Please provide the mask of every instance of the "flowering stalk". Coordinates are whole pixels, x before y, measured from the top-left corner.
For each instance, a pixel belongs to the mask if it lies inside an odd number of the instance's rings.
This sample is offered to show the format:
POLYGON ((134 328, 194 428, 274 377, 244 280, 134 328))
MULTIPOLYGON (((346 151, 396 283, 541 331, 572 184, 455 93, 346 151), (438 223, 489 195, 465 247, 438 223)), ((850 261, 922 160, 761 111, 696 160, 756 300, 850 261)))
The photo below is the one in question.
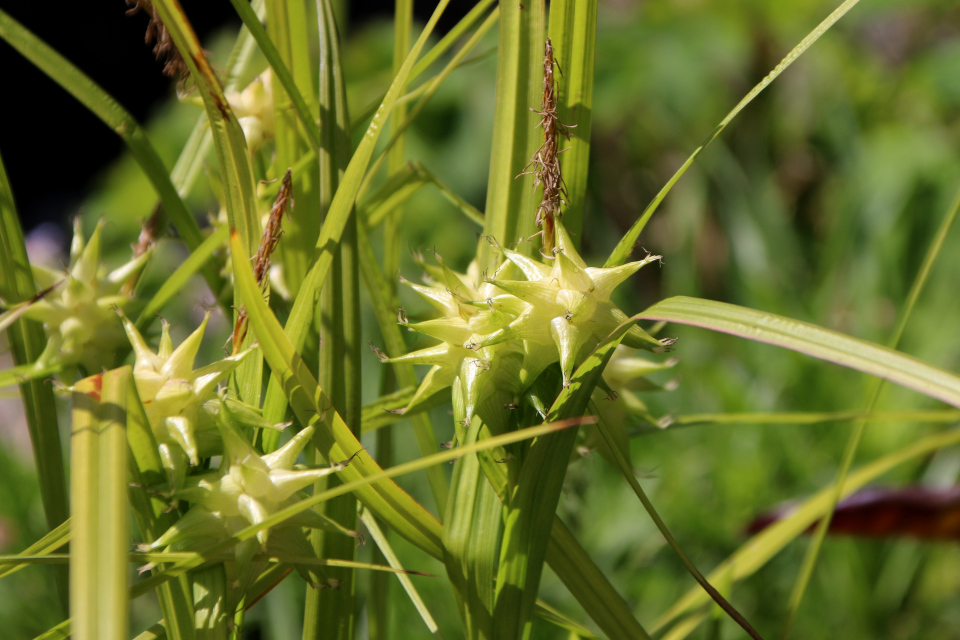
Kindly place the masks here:
POLYGON ((526 167, 534 166, 532 173, 536 176, 533 187, 543 186, 542 197, 536 216, 536 225, 541 228, 543 253, 551 254, 555 246, 555 221, 561 217, 561 203, 565 203, 566 191, 561 172, 559 142, 560 135, 569 140, 571 134, 568 126, 561 122, 558 114, 555 87, 554 67, 560 68, 555 59, 551 40, 546 38, 543 68, 543 91, 540 111, 533 111, 542 117, 538 126, 543 128, 543 142, 526 167))
POLYGON ((145 36, 145 44, 154 44, 153 51, 156 60, 164 64, 163 75, 172 78, 185 78, 189 72, 188 68, 179 51, 176 47, 167 29, 149 0, 126 0, 127 5, 131 8, 126 11, 126 15, 131 16, 144 10, 150 17, 145 36))
MULTIPOLYGON (((276 200, 267 217, 254 265, 254 274, 262 292, 266 293, 267 287, 269 282, 267 278, 270 268, 270 258, 279 243, 282 233, 282 218, 285 211, 290 215, 294 205, 292 186, 292 171, 288 169, 282 181, 276 200)), ((247 313, 244 305, 239 310, 231 338, 232 344, 232 355, 236 356, 246 336, 247 324, 247 313)))

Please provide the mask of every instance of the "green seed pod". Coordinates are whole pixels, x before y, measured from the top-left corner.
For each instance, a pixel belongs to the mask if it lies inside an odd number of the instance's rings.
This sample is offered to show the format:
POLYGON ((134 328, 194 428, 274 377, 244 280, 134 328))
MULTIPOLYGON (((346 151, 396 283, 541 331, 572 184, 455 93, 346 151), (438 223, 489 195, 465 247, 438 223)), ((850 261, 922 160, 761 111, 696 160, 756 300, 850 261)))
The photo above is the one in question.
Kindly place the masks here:
MULTIPOLYGON (((262 523, 269 517, 300 499, 299 492, 320 479, 343 469, 347 462, 316 469, 295 469, 296 459, 313 436, 313 427, 304 428, 282 447, 269 454, 260 455, 237 430, 231 421, 231 411, 222 405, 217 413, 216 425, 225 445, 221 468, 214 472, 186 477, 183 487, 174 493, 174 497, 192 503, 186 514, 158 539, 144 546, 143 550, 156 550, 170 546, 178 550, 197 550, 213 541, 219 541, 249 526, 262 523)), ((248 583, 254 553, 284 554, 296 548, 296 555, 315 557, 303 531, 304 527, 320 528, 359 538, 359 534, 327 520, 316 511, 307 511, 270 528, 260 530, 250 544, 240 544, 235 549, 237 580, 240 584, 248 583)), ((314 566, 298 567, 311 584, 320 587, 325 585, 314 566)))
MULTIPOLYGON (((400 322, 403 326, 439 340, 440 344, 384 361, 433 365, 409 404, 408 409, 448 386, 453 386, 467 424, 485 399, 500 391, 498 397, 516 397, 551 364, 559 361, 566 385, 573 371, 594 348, 628 317, 609 300, 614 289, 641 267, 660 258, 656 256, 610 269, 587 267, 573 246, 563 226, 558 223, 556 254, 541 262, 499 246, 506 259, 491 278, 480 281, 477 265, 472 264, 467 274, 455 274, 437 256, 439 267, 422 266, 436 282, 431 286, 417 285, 400 279, 441 312, 442 318, 416 323, 400 322), (508 273, 522 274, 526 280, 505 279, 508 273)), ((633 326, 623 342, 652 350, 663 345, 640 329, 633 326)))
POLYGON ((225 96, 240 124, 247 142, 248 147, 253 154, 260 149, 265 141, 273 138, 275 129, 274 120, 272 81, 272 73, 266 72, 257 77, 245 88, 239 92, 228 92, 225 96))
POLYGON ((112 310, 126 305, 130 300, 129 296, 121 294, 121 288, 128 279, 142 269, 151 255, 149 251, 110 272, 106 272, 101 265, 101 233, 105 223, 100 220, 88 243, 84 241, 79 219, 74 224, 70 262, 66 272, 34 266, 33 271, 36 282, 41 289, 53 288, 44 298, 30 305, 24 312, 23 316, 43 322, 49 342, 37 362, 38 366, 61 365, 67 367, 79 365, 87 372, 95 372, 114 365, 114 353, 125 344, 124 333, 112 310))
POLYGON ((240 363, 251 349, 199 369, 192 368, 209 319, 208 313, 200 326, 174 350, 167 321, 163 321, 160 343, 156 354, 151 350, 133 323, 123 315, 123 328, 134 350, 135 360, 133 375, 140 398, 160 449, 161 458, 168 474, 171 488, 176 489, 180 487, 186 475, 188 464, 198 465, 200 458, 220 452, 220 438, 217 433, 215 417, 221 405, 217 402, 217 387, 240 363))

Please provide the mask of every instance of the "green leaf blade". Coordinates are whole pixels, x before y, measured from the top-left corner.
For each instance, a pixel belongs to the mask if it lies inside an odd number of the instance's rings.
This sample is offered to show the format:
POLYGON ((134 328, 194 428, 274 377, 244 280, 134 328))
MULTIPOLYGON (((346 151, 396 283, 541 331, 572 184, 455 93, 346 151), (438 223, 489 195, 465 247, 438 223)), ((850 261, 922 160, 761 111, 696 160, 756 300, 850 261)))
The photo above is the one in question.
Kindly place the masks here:
MULTIPOLYGON (((69 507, 61 441, 55 400, 52 387, 37 377, 38 372, 34 365, 46 346, 46 332, 39 323, 21 318, 6 331, 16 368, 0 373, 0 388, 18 382, 40 484, 41 499, 48 527, 53 530, 69 518, 69 507), (29 381, 18 379, 18 370, 28 369, 29 381)), ((0 297, 8 303, 16 303, 30 299, 37 293, 12 190, 3 162, 0 157, 0 274, 0 297)), ((66 569, 58 569, 57 582, 61 603, 66 611, 68 587, 66 569)))
POLYGON ((807 323, 726 303, 680 296, 659 302, 638 315, 640 319, 661 320, 696 326, 782 347, 871 374, 937 399, 956 407, 960 407, 960 377, 902 353, 888 348, 807 323))
MULTIPOLYGON (((545 9, 543 0, 510 0, 501 3, 500 10, 496 97, 492 148, 486 200, 484 235, 492 236, 505 246, 535 233, 536 193, 531 187, 530 177, 516 179, 539 147, 537 116, 531 109, 540 110, 540 90, 545 31, 545 9)), ((477 260, 481 264, 490 264, 494 256, 494 249, 487 241, 480 241, 477 260)), ((533 256, 534 243, 524 243, 517 250, 533 256)))
MULTIPOLYGON (((261 297, 238 235, 233 233, 231 240, 236 285, 246 302, 250 320, 265 358, 298 419, 305 425, 323 421, 313 439, 322 455, 328 460, 340 461, 348 459, 363 448, 324 394, 287 337, 276 318, 261 297)), ((391 481, 383 481, 357 490, 357 497, 367 506, 394 529, 417 546, 437 557, 441 557, 440 524, 436 519, 397 485, 391 481)), ((368 456, 361 455, 341 472, 341 477, 346 483, 381 472, 379 466, 368 456)))
POLYGON ((73 635, 80 640, 124 640, 127 636, 127 548, 129 544, 126 489, 127 459, 126 415, 129 386, 132 382, 131 370, 128 366, 81 380, 72 389, 71 457, 72 532, 70 557, 71 613, 74 619, 73 635))
POLYGON ((603 267, 611 267, 620 265, 627 261, 640 235, 648 222, 663 200, 699 155, 726 127, 736 116, 841 18, 857 4, 860 0, 845 0, 784 57, 781 62, 736 105, 682 164, 619 242, 606 261, 603 267))

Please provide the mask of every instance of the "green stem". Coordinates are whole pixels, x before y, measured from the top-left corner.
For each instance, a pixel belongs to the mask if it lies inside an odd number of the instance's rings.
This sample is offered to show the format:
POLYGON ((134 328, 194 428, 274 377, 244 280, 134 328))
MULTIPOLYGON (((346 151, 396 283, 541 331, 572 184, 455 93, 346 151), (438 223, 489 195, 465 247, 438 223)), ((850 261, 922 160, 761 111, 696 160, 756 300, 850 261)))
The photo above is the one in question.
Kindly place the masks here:
MULTIPOLYGON (((390 578, 385 574, 372 574, 370 586, 370 637, 374 640, 384 640, 390 636, 388 623, 390 578)), ((391 285, 389 294, 396 295, 396 280, 389 276, 399 268, 399 259, 401 248, 401 227, 403 216, 403 206, 397 206, 386 218, 384 226, 384 253, 383 272, 388 276, 384 279, 391 285)), ((413 0, 396 0, 394 14, 393 75, 398 75, 411 46, 413 11, 413 0)), ((398 124, 406 118, 406 105, 397 104, 391 126, 396 143, 389 151, 388 168, 388 179, 404 169, 404 142, 402 137, 397 136, 398 124)), ((393 429, 389 426, 376 433, 376 449, 381 465, 388 466, 393 463, 393 429)), ((390 368, 383 368, 380 381, 380 396, 394 391, 395 378, 390 368)), ((378 547, 373 550, 373 562, 380 564, 387 562, 383 553, 378 547)), ((381 535, 387 536, 390 530, 384 525, 381 535)), ((356 213, 354 222, 356 235, 356 213)), ((369 175, 374 175, 374 168, 369 175)))
MULTIPOLYGON (((319 384, 328 391, 330 399, 352 433, 359 437, 361 406, 359 284, 357 249, 356 216, 352 213, 347 220, 340 242, 335 249, 330 276, 321 291, 320 302, 319 384)), ((317 0, 317 8, 320 31, 320 108, 325 115, 322 119, 319 192, 321 211, 327 211, 349 161, 351 146, 346 134, 349 120, 340 56, 337 27, 329 0, 317 0)), ((331 567, 327 575, 339 585, 335 590, 308 590, 304 620, 304 639, 350 640, 354 635, 355 614, 356 571, 345 567, 331 567)), ((317 557, 353 560, 357 549, 351 537, 317 531, 312 536, 317 557)), ((357 504, 355 496, 345 495, 323 504, 323 513, 347 529, 355 529, 357 504)), ((339 480, 331 479, 315 488, 317 492, 339 485, 339 480)))
MULTIPOLYGON (((39 481, 41 498, 48 527, 52 530, 69 518, 69 506, 56 406, 52 386, 39 379, 32 379, 19 385, 39 481)), ((9 304, 17 303, 31 298, 37 293, 27 253, 11 186, 8 180, 3 161, 0 156, 0 274, 0 297, 9 304)), ((46 345, 45 331, 39 323, 20 317, 8 330, 9 345, 16 365, 32 368, 46 345)), ((68 573, 66 568, 58 568, 56 574, 57 586, 63 611, 67 612, 68 592, 68 573)))
MULTIPOLYGON (((484 235, 491 236, 506 247, 535 233, 535 223, 537 195, 531 187, 532 176, 517 178, 539 146, 537 125, 538 117, 530 109, 540 109, 545 26, 545 9, 543 0, 506 0, 500 6, 498 64, 493 139, 486 202, 484 235)), ((482 270, 489 267, 495 256, 493 247, 484 239, 479 243, 478 260, 482 270)), ((516 249, 527 256, 536 252, 535 243, 525 242, 516 249)))
POLYGON ((592 119, 593 89, 597 10, 597 0, 555 0, 551 2, 549 30, 556 60, 560 66, 557 85, 559 119, 571 129, 573 137, 565 146, 561 156, 562 175, 566 186, 567 207, 563 214, 563 223, 576 247, 580 248, 585 209, 592 119))

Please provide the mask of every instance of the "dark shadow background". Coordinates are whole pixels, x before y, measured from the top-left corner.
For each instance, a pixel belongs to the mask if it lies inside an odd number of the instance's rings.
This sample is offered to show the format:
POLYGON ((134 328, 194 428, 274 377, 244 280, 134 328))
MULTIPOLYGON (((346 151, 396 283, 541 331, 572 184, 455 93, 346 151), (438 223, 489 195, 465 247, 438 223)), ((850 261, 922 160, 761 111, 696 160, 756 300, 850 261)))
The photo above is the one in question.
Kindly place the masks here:
MULTIPOLYGON (((0 66, 5 76, 5 86, 13 88, 1 100, 0 150, 26 232, 44 222, 61 223, 87 193, 95 176, 121 154, 122 141, 93 115, 6 43, 0 41, 0 66)), ((47 3, 23 0, 5 0, 0 7, 81 69, 123 105, 142 124, 155 106, 173 91, 173 82, 161 74, 162 65, 155 61, 150 47, 143 43, 148 16, 143 12, 127 17, 124 0, 88 3, 47 3)), ((241 22, 226 0, 182 0, 182 4, 202 42, 213 32, 224 27, 239 28, 241 22)), ((393 0, 346 3, 349 13, 348 30, 380 17, 392 17, 393 0)), ((462 0, 453 2, 438 25, 439 34, 449 30, 475 3, 462 0)), ((415 19, 422 24, 428 19, 434 3, 418 2, 415 8, 415 19)))

